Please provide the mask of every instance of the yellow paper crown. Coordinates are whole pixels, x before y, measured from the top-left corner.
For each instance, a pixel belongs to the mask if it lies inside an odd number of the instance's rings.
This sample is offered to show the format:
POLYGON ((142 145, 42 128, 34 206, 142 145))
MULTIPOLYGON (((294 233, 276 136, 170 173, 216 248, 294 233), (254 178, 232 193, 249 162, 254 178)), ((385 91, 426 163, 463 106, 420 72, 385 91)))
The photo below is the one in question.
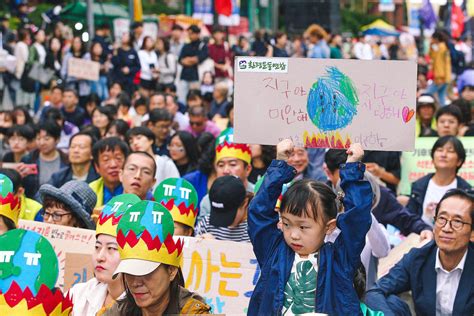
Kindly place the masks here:
POLYGON ((154 262, 167 264, 179 267, 183 248, 183 240, 179 239, 175 242, 173 238, 174 229, 174 225, 172 217, 168 210, 162 205, 156 202, 148 201, 141 201, 128 209, 121 218, 117 228, 117 241, 121 260, 130 259, 148 260, 154 262))
POLYGON ((233 136, 234 138, 233 128, 228 128, 222 132, 216 139, 216 162, 223 158, 236 158, 250 164, 251 160, 251 152, 250 147, 246 144, 240 144, 234 143, 233 136))
POLYGON ((47 286, 42 286, 36 296, 33 296, 31 292, 28 288, 24 291, 14 282, 9 290, 5 293, 0 293, 0 315, 17 316, 29 315, 30 316, 66 316, 71 314, 73 305, 69 295, 63 296, 62 292, 59 289, 53 292, 47 286))
POLYGON ((177 222, 181 223, 185 225, 194 229, 194 226, 197 218, 195 214, 191 211, 187 213, 182 213, 179 208, 175 205, 174 204, 172 208, 170 211, 174 221, 177 222))
POLYGON ((117 236, 117 226, 120 219, 123 214, 128 208, 142 200, 139 197, 133 194, 122 194, 113 198, 105 205, 100 214, 97 222, 96 231, 96 235, 102 234, 106 234, 115 237, 117 236))
POLYGON ((12 192, 10 192, 4 197, 3 198, 0 194, 0 215, 2 215, 12 220, 15 224, 17 227, 19 218, 21 206, 21 202, 20 198, 15 196, 12 192))
POLYGON ((130 259, 136 259, 145 260, 162 263, 178 267, 180 266, 181 257, 184 244, 182 239, 179 237, 175 243, 172 236, 168 235, 164 243, 160 244, 158 237, 152 239, 149 233, 145 230, 140 238, 136 237, 133 231, 130 231, 126 237, 123 235, 121 230, 118 230, 117 241, 119 245, 119 252, 121 260, 130 259))

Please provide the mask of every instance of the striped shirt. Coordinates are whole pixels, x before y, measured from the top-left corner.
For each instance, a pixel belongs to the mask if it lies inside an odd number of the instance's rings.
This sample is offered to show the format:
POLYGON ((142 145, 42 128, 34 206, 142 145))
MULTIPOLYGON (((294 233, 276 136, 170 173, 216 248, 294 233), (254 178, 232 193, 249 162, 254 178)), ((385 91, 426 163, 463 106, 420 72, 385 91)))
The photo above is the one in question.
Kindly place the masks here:
POLYGON ((210 215, 207 215, 201 219, 196 226, 195 233, 195 237, 203 234, 208 233, 212 234, 216 240, 223 240, 239 242, 251 242, 248 233, 248 225, 246 220, 238 225, 237 227, 219 227, 209 224, 210 215))

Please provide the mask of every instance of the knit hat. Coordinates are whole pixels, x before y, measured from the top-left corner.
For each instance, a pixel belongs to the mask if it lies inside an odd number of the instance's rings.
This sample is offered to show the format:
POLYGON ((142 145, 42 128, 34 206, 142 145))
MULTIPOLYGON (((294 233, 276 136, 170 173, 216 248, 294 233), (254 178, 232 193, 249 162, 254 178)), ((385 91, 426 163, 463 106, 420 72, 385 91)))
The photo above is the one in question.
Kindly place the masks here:
POLYGON ((249 145, 245 144, 240 144, 234 143, 233 138, 234 137, 233 128, 228 128, 222 132, 216 139, 216 163, 223 158, 237 158, 249 164, 250 164, 251 160, 251 151, 249 145))
POLYGON ((66 183, 59 189, 49 184, 43 184, 39 190, 41 200, 44 200, 45 196, 50 196, 58 200, 63 203, 68 207, 69 207, 72 213, 85 224, 88 229, 95 229, 95 224, 91 217, 92 212, 97 200, 95 192, 91 189, 87 183, 82 181, 73 180, 66 183))
POLYGON ((169 211, 159 203, 150 201, 141 201, 126 210, 119 222, 117 229, 117 240, 121 261, 114 274, 114 278, 120 273, 125 273, 140 276, 148 274, 157 269, 161 263, 179 267, 183 248, 183 240, 179 238, 175 241, 173 238, 174 230, 174 225, 172 217, 169 211))
POLYGON ((11 180, 5 174, 0 174, 0 214, 10 219, 17 225, 18 223, 21 205, 21 201, 20 198, 14 195, 13 184, 11 180))
POLYGON ((211 209, 209 223, 214 226, 221 227, 228 227, 234 222, 238 209, 245 199, 246 193, 245 187, 240 179, 234 176, 221 176, 215 180, 209 192, 209 197, 211 205, 211 209))
POLYGON ((160 203, 167 208, 170 212, 174 221, 181 223, 194 229, 195 222, 198 214, 198 195, 193 185, 186 180, 179 178, 168 178, 160 183, 156 188, 154 192, 154 197, 156 202, 160 203))
POLYGON ((105 205, 100 214, 97 222, 96 235, 102 234, 106 234, 115 237, 117 236, 117 226, 121 217, 128 208, 142 200, 139 197, 133 194, 122 194, 112 198, 109 202, 105 205))
POLYGON ((22 229, 14 229, 0 236, 0 253, 4 259, 0 263, 0 315, 69 315, 72 310, 72 302, 68 296, 64 297, 59 289, 54 289, 59 273, 57 256, 52 246, 47 239, 35 232, 22 229))

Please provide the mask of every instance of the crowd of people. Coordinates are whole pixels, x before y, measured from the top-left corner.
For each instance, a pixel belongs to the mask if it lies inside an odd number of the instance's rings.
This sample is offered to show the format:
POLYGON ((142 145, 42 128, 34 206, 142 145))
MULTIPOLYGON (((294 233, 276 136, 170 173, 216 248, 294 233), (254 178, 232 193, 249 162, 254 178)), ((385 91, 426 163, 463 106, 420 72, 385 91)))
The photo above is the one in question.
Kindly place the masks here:
POLYGON ((421 315, 472 315, 474 311, 474 195, 470 184, 458 174, 472 148, 465 149, 461 137, 473 136, 474 69, 471 52, 463 41, 452 41, 444 30, 435 31, 426 50, 417 52, 415 39, 384 40, 362 36, 356 39, 344 39, 338 34, 329 34, 319 25, 310 25, 301 37, 259 31, 251 38, 241 35, 232 46, 224 28, 213 28, 211 39, 202 39, 200 27, 174 25, 169 36, 154 38, 145 34, 142 22, 132 23, 131 30, 112 43, 109 26, 101 24, 88 44, 70 33, 61 21, 48 31, 23 25, 11 30, 5 18, 1 22, 4 56, 10 55, 15 67, 0 63, 0 86, 3 107, 0 111, 0 234, 13 232, 21 219, 95 230, 97 238, 93 255, 95 278, 71 288, 73 315, 145 315, 210 313, 210 307, 200 295, 186 290, 180 266, 182 242, 172 236, 187 236, 252 244, 261 272, 248 308, 249 315, 293 315, 316 312, 339 315, 411 315, 410 309, 421 315), (401 174, 400 152, 365 151, 356 143, 346 150, 299 148, 287 139, 275 146, 233 142, 233 61, 235 56, 299 57, 304 58, 409 59, 418 61, 416 137, 437 137, 430 154, 435 171, 413 182, 410 196, 396 196, 401 174), (402 235, 419 234, 426 246, 412 249, 385 277, 377 278, 378 259, 388 255, 392 247, 387 229, 390 224, 402 235), (72 57, 100 63, 99 80, 93 81, 72 77, 67 68, 72 57), (411 290, 412 302, 408 303, 397 295, 411 290))

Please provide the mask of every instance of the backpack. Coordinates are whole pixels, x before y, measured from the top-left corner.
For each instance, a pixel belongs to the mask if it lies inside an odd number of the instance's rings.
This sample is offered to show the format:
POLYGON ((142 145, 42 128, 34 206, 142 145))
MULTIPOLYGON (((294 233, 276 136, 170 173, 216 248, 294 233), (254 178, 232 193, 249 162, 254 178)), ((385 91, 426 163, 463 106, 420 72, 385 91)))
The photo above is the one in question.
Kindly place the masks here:
POLYGON ((448 46, 450 53, 452 72, 458 75, 462 74, 466 66, 465 57, 463 52, 456 49, 454 45, 455 44, 449 43, 448 46))

